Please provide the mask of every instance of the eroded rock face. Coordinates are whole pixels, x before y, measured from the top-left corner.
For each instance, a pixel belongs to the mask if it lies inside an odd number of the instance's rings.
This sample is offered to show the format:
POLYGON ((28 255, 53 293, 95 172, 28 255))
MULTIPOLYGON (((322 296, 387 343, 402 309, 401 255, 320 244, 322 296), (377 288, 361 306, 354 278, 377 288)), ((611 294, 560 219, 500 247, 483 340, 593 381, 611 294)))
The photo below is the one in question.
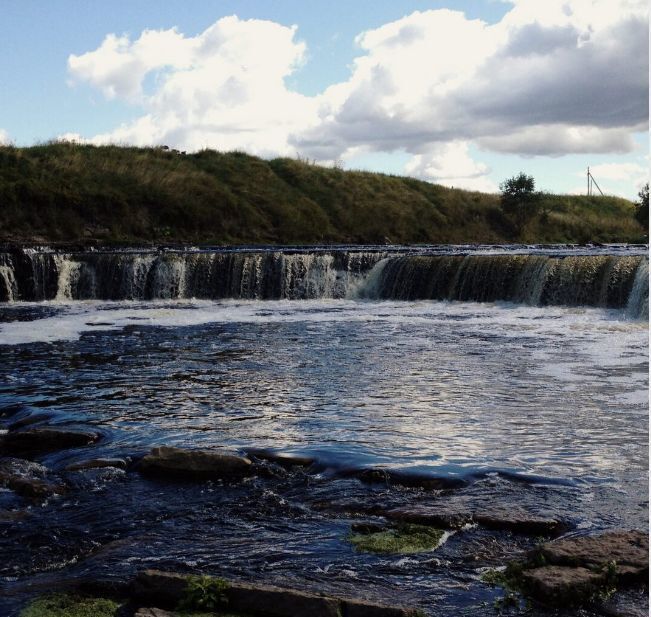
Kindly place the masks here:
POLYGON ((146 474, 165 478, 204 479, 231 479, 240 478, 252 473, 252 462, 247 458, 240 456, 216 451, 183 449, 174 447, 163 446, 155 448, 141 460, 139 467, 140 471, 146 474))
POLYGON ((10 432, 3 436, 1 444, 5 450, 11 452, 32 453, 47 452, 90 445, 98 441, 100 437, 99 433, 91 431, 71 430, 60 428, 43 427, 10 432))
POLYGON ((48 472, 47 468, 37 463, 17 458, 8 457, 0 459, 0 485, 12 490, 19 495, 31 499, 43 499, 55 494, 63 493, 66 489, 63 485, 51 481, 47 478, 48 472))
MULTIPOLYGON (((344 614, 350 617, 416 617, 417 611, 407 608, 387 606, 361 600, 352 600, 266 585, 253 584, 231 581, 225 581, 223 593, 226 599, 225 610, 230 612, 271 617, 339 617, 344 614)), ((139 601, 155 600, 157 604, 169 608, 175 606, 184 596, 190 577, 183 575, 152 570, 146 570, 138 574, 132 589, 133 596, 139 601)), ((146 613, 141 617, 160 617, 146 613)))
POLYGON ((544 544, 538 552, 548 563, 561 566, 580 566, 593 569, 600 568, 613 564, 616 574, 625 577, 636 577, 645 576, 648 571, 648 558, 649 552, 648 535, 638 531, 614 531, 595 536, 568 538, 544 544))

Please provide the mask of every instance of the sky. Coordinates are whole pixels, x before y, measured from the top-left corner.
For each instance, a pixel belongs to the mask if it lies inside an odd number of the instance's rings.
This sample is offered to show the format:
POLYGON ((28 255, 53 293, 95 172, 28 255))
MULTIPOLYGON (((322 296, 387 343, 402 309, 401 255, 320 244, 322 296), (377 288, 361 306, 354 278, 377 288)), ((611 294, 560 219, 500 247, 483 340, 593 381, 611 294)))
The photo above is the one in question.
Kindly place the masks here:
POLYGON ((538 189, 561 193, 585 193, 587 165, 603 191, 633 199, 649 174, 649 12, 647 0, 354 0, 193 0, 114 0, 104 3, 81 0, 0 0, 0 142, 28 145, 56 138, 101 144, 165 145, 187 151, 202 149, 241 150, 264 157, 291 156, 330 165, 407 175, 449 186, 497 192, 501 181, 522 171, 535 177, 538 189))

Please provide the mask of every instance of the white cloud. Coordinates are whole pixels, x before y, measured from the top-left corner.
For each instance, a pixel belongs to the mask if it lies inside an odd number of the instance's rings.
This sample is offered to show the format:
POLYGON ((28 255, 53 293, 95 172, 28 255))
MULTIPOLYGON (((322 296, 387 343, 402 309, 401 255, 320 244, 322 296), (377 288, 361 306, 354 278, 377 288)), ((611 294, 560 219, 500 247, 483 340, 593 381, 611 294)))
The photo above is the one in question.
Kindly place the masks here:
POLYGON ((287 144, 289 134, 303 129, 316 120, 316 100, 288 90, 283 80, 303 62, 306 44, 295 40, 296 28, 260 20, 241 20, 236 17, 224 17, 196 37, 186 37, 175 29, 163 31, 145 31, 133 42, 127 37, 107 36, 99 48, 80 56, 69 56, 68 67, 73 81, 86 81, 100 89, 109 98, 119 97, 142 105, 146 113, 135 121, 93 138, 94 143, 117 142, 143 145, 164 143, 188 150, 210 147, 225 150, 239 148, 261 155, 294 152, 287 144), (151 93, 145 87, 152 82, 151 93))
POLYGON ((284 81, 306 60, 306 45, 296 39, 297 29, 268 21, 224 17, 197 36, 185 36, 176 30, 144 31, 136 40, 109 34, 97 49, 68 59, 72 81, 89 83, 110 98, 121 98, 142 107, 144 113, 134 121, 93 138, 93 142, 161 143, 187 150, 208 147, 245 150, 259 155, 299 154, 319 160, 348 159, 356 152, 406 152, 414 157, 407 166, 408 173, 452 185, 496 188, 487 176, 489 169, 470 158, 468 144, 492 151, 530 156, 578 153, 625 153, 635 149, 632 134, 648 127, 648 8, 644 0, 512 0, 510 11, 496 25, 469 19, 461 12, 444 9, 419 12, 360 34, 355 40, 360 50, 347 80, 330 86, 317 96, 307 97, 289 89, 284 81))
POLYGON ((5 130, 0 128, 0 145, 8 145, 12 143, 12 142, 7 131, 5 130))
POLYGON ((605 163, 592 166, 591 173, 597 178, 608 180, 623 181, 636 181, 641 178, 645 179, 648 178, 649 170, 641 165, 636 163, 605 163))
POLYGON ((469 146, 467 142, 453 142, 446 144, 441 144, 433 148, 426 154, 415 155, 404 168, 407 174, 447 186, 490 192, 497 192, 498 186, 486 176, 491 170, 484 164, 475 162, 469 155, 469 146))

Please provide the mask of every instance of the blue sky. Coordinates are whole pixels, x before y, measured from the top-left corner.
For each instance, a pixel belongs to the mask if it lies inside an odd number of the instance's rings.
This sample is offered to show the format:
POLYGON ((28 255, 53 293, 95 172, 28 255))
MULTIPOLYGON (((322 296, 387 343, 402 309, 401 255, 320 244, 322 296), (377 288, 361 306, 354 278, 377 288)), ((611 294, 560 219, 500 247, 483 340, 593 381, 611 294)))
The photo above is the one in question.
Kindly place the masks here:
POLYGON ((552 0, 438 2, 382 0, 366 1, 170 1, 120 0, 105 4, 66 0, 50 1, 3 2, 0 23, 0 135, 22 146, 64 135, 97 142, 166 143, 190 150, 205 146, 226 149, 235 147, 265 156, 296 154, 328 163, 343 161, 344 166, 411 175, 456 186, 494 191, 501 180, 521 170, 534 174, 539 187, 558 192, 582 190, 586 165, 591 165, 603 190, 633 198, 648 169, 648 60, 640 61, 641 29, 632 22, 649 25, 644 1, 628 15, 617 0, 593 0, 586 18, 585 0, 571 0, 572 14, 552 0), (142 37, 144 31, 170 32, 168 38, 142 37), (615 92, 639 105, 621 106, 615 92), (626 27, 625 40, 640 41, 637 47, 620 43, 626 27), (577 75, 592 74, 592 81, 575 81, 577 75))

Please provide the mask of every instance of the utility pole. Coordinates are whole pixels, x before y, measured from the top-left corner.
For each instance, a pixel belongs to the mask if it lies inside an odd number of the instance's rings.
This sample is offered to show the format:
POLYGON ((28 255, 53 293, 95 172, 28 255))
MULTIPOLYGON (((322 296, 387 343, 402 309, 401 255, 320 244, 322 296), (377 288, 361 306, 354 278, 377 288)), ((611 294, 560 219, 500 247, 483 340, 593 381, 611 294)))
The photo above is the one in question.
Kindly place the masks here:
POLYGON ((587 195, 590 196, 594 194, 593 188, 595 185, 602 197, 604 194, 597 183, 592 175, 588 165, 587 172, 587 195))

